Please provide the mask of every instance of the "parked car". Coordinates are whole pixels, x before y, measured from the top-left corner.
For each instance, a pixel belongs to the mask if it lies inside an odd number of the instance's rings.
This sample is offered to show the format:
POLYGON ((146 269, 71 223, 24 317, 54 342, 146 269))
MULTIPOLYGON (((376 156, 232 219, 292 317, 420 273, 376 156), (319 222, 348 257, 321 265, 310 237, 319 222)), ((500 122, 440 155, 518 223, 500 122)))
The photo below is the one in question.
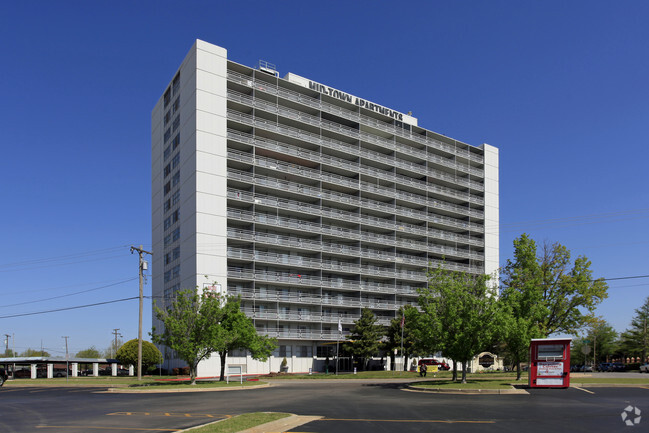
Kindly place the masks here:
POLYGON ((593 371, 593 367, 589 365, 582 365, 580 369, 581 372, 591 372, 593 371))
POLYGON ((428 367, 433 366, 437 366, 440 371, 443 370, 450 370, 450 366, 445 362, 430 358, 419 359, 418 365, 420 366, 425 363, 428 367))
POLYGON ((640 373, 649 373, 649 363, 644 363, 639 367, 640 373))
POLYGON ((626 370, 626 366, 624 364, 617 362, 611 364, 608 371, 613 372, 622 372, 626 370))
POLYGON ((0 367, 0 386, 2 386, 6 380, 7 380, 8 376, 5 370, 5 369, 0 367))
POLYGON ((609 371, 611 364, 612 363, 601 363, 597 366, 597 370, 601 372, 605 372, 609 371))

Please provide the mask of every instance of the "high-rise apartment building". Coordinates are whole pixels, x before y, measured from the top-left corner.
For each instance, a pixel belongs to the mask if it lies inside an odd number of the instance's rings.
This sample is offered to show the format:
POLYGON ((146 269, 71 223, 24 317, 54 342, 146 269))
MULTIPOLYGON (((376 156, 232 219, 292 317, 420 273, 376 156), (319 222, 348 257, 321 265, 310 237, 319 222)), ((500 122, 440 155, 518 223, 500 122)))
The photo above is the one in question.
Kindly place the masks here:
MULTIPOLYGON (((288 359, 290 372, 321 368, 333 341, 348 333, 364 308, 371 308, 381 324, 387 325, 401 306, 417 303, 417 288, 427 285, 427 267, 442 264, 447 268, 474 273, 495 273, 499 262, 498 150, 490 145, 472 146, 420 127, 415 117, 291 73, 281 79, 273 66, 263 62, 255 69, 228 60, 226 49, 197 40, 152 111, 152 191, 153 293, 159 304, 179 289, 217 285, 215 289, 242 297, 242 310, 253 320, 258 332, 278 338, 280 347, 266 364, 251 360, 242 353, 229 357, 228 364, 239 364, 247 373, 277 371, 284 356, 288 359)), ((216 356, 199 367, 200 375, 218 375, 220 367, 216 356)), ((166 365, 179 366, 182 361, 168 363, 173 354, 168 352, 166 365)))

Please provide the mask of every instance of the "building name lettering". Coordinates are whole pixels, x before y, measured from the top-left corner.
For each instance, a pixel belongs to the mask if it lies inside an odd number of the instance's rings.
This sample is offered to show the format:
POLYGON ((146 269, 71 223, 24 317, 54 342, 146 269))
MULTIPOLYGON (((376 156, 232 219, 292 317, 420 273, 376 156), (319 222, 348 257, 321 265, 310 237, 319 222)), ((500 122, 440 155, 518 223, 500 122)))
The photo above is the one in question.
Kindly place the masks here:
POLYGON ((352 103, 358 106, 393 118, 400 121, 403 121, 403 114, 399 112, 368 101, 361 98, 355 97, 347 93, 323 85, 309 80, 309 88, 318 92, 349 103, 352 103))

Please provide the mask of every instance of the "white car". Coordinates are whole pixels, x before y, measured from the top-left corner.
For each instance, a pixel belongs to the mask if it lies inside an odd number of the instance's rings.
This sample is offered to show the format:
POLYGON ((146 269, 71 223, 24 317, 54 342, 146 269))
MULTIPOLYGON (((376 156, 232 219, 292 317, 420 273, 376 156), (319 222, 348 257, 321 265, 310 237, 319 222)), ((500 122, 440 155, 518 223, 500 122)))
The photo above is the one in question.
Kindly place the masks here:
POLYGON ((639 369, 640 369, 640 373, 649 373, 649 363, 644 363, 646 364, 642 364, 639 369))

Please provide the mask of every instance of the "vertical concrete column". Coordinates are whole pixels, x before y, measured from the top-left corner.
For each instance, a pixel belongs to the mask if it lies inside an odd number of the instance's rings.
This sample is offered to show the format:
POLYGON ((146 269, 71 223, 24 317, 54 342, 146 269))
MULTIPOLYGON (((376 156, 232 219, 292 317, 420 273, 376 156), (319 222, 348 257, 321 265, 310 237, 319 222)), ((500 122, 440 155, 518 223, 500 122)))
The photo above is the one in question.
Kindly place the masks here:
POLYGON ((52 363, 48 363, 47 366, 47 378, 49 379, 53 378, 53 365, 52 363))
POLYGON ((37 377, 37 364, 31 364, 30 368, 31 378, 32 379, 36 379, 37 377))
POLYGON ((117 376, 117 363, 111 363, 111 376, 117 376))
POLYGON ((72 377, 78 377, 78 363, 74 362, 71 364, 72 377))
POLYGON ((93 363, 93 371, 92 376, 96 377, 100 374, 99 373, 98 363, 93 363))

